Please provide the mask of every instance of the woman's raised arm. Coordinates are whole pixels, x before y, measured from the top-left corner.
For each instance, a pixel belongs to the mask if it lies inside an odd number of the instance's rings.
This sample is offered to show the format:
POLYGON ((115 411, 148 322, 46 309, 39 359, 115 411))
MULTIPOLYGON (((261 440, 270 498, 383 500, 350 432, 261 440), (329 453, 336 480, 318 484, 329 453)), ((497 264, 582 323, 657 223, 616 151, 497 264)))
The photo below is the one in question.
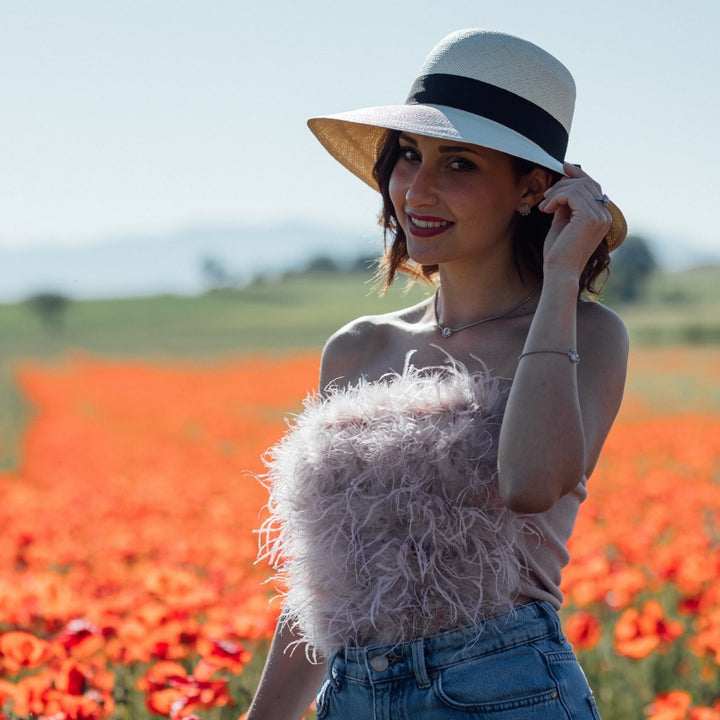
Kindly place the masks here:
POLYGON ((609 227, 610 217, 601 200, 597 185, 581 170, 565 165, 569 176, 549 189, 541 208, 556 215, 546 243, 543 288, 512 386, 500 435, 499 452, 499 478, 501 493, 508 507, 516 511, 533 513, 547 510, 591 472, 620 405, 624 386, 628 349, 627 333, 621 320, 611 311, 596 303, 578 301, 579 276, 587 260, 609 227))

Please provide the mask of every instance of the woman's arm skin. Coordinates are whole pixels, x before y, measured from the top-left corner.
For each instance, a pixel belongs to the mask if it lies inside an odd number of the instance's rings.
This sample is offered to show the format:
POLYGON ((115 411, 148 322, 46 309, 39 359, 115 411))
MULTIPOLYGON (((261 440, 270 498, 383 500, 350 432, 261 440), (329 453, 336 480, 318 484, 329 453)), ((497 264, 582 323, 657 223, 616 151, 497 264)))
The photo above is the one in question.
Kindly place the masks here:
MULTIPOLYGON (((318 691, 326 671, 326 663, 319 660, 319 664, 312 663, 307 659, 305 643, 301 643, 288 651, 290 644, 297 643, 298 638, 285 623, 279 622, 276 630, 256 694, 247 716, 247 720, 298 720, 304 716, 318 691)), ((324 389, 330 383, 340 379, 344 375, 348 357, 347 350, 341 350, 347 343, 330 340, 323 354, 320 375, 320 388, 324 389)))
POLYGON ((299 645, 290 651, 289 645, 298 640, 289 629, 280 622, 273 639, 262 676, 254 699, 247 716, 247 720, 299 720, 305 715, 317 692, 322 681, 326 669, 324 664, 313 664, 306 657, 304 645, 299 645))
POLYGON ((577 168, 565 165, 569 177, 549 189, 541 209, 556 215, 545 245, 543 290, 523 351, 550 349, 564 351, 576 348, 582 361, 577 366, 561 354, 532 354, 520 360, 513 382, 501 430, 499 448, 499 480, 502 497, 509 508, 518 512, 536 513, 547 510, 591 472, 620 405, 624 385, 628 348, 627 334, 622 323, 614 313, 595 303, 577 302, 579 276, 587 260, 609 227, 610 213, 594 198, 600 191, 596 184, 577 168))

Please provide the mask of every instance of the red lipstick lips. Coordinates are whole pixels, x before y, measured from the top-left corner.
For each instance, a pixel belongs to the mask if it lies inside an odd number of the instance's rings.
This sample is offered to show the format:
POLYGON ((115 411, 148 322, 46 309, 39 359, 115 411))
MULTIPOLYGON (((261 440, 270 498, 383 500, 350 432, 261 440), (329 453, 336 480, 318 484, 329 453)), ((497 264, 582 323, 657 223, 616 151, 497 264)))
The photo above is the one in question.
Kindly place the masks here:
POLYGON ((420 237, 432 237, 441 234, 455 223, 439 218, 428 216, 419 216, 407 213, 408 223, 408 229, 413 236, 420 237))

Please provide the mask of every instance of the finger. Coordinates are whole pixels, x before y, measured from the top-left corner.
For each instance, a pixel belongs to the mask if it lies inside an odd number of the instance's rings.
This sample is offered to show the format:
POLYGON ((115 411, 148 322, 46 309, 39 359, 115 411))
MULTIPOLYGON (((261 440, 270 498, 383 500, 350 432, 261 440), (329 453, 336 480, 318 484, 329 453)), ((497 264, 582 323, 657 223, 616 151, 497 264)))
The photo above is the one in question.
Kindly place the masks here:
POLYGON ((566 177, 573 178, 586 177, 590 176, 578 165, 573 164, 566 161, 563 164, 563 171, 566 177))
POLYGON ((599 190, 601 185, 578 165, 566 162, 563 162, 563 168, 564 174, 566 179, 579 179, 583 178, 587 179, 596 185, 599 190))
POLYGON ((564 208, 574 217, 586 219, 594 224, 605 225, 609 227, 612 217, 609 211, 602 202, 598 201, 594 186, 576 183, 558 189, 542 201, 538 206, 541 211, 550 214, 555 213, 564 208))
POLYGON ((544 192, 545 201, 560 197, 568 196, 572 193, 583 193, 592 198, 602 196, 602 190, 599 184, 586 174, 582 177, 574 178, 565 178, 559 181, 544 192))
POLYGON ((556 202, 560 202, 574 204, 574 199, 592 201, 596 202, 598 206, 604 209, 604 204, 595 198, 603 197, 598 185, 593 181, 575 180, 562 184, 558 183, 544 193, 544 200, 540 203, 547 205, 556 202))
POLYGON ((604 206, 593 198, 583 195, 569 198, 563 197, 552 198, 540 204, 539 209, 543 212, 549 214, 561 214, 569 220, 574 219, 597 226, 607 232, 611 224, 612 216, 604 206))

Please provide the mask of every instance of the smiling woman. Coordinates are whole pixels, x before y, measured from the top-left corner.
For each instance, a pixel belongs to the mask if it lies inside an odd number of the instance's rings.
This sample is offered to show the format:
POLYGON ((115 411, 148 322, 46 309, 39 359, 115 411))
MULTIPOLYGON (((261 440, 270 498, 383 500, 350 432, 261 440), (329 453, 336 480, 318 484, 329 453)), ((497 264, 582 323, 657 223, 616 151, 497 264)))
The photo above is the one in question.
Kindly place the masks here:
MULTIPOLYGON (((384 199, 383 223, 387 233, 393 237, 393 245, 381 263, 386 288, 390 286, 399 270, 419 278, 431 278, 437 271, 437 264, 419 264, 411 261, 407 249, 407 236, 403 225, 399 222, 395 208, 404 208, 406 204, 404 198, 391 198, 391 180, 401 175, 398 169, 401 159, 410 163, 411 156, 401 151, 401 140, 418 146, 412 135, 395 130, 389 130, 379 150, 374 176, 384 199)), ((438 151, 449 154, 462 152, 459 158, 447 162, 447 172, 481 174, 488 175, 489 165, 494 162, 497 166, 510 165, 511 180, 519 185, 522 181, 532 183, 534 188, 545 189, 559 179, 560 175, 516 156, 486 148, 437 140, 438 151)), ((543 245, 553 219, 552 215, 532 211, 531 204, 523 200, 517 208, 513 207, 509 215, 510 221, 508 229, 511 237, 513 258, 518 268, 524 268, 540 281, 543 273, 543 245)), ((609 264, 609 246, 606 241, 596 248, 581 274, 580 281, 580 292, 596 293, 600 288, 609 264)), ((614 209, 615 216, 608 237, 616 239, 613 248, 621 243, 625 233, 624 220, 618 210, 614 209)), ((411 216, 414 228, 418 226, 418 217, 411 216)), ((425 138, 425 142, 432 142, 434 138, 425 138)), ((417 163, 420 155, 411 158, 417 163)), ((491 182, 490 192, 495 189, 491 182)))
POLYGON ((569 559, 567 545, 593 469, 621 401, 627 358, 627 335, 618 316, 586 298, 607 268, 608 253, 622 242, 626 230, 623 215, 585 171, 564 161, 574 104, 574 81, 564 66, 540 48, 516 37, 480 30, 462 30, 443 39, 428 56, 405 104, 367 109, 309 120, 311 130, 338 161, 381 193, 387 250, 380 263, 386 288, 400 271, 435 285, 435 295, 410 308, 355 320, 330 337, 322 355, 320 391, 266 456, 270 516, 261 533, 263 555, 274 564, 285 592, 283 613, 248 720, 296 720, 316 693, 319 719, 387 720, 485 717, 582 720, 598 718, 593 696, 559 624, 561 571, 569 559))
POLYGON ((505 253, 513 251, 512 237, 519 223, 518 208, 523 202, 528 209, 532 206, 524 199, 526 191, 538 196, 550 186, 552 179, 550 172, 535 166, 530 172, 518 172, 512 156, 489 148, 475 147, 417 135, 390 133, 380 154, 383 169, 392 166, 389 178, 378 172, 378 181, 381 188, 387 188, 393 220, 404 235, 407 255, 424 268, 423 273, 428 277, 434 275, 444 254, 447 262, 454 252, 461 252, 460 261, 486 262, 490 251, 505 253), (422 238, 435 238, 443 234, 442 245, 422 243, 422 238), (396 159, 385 163, 383 150, 396 159), (433 251, 443 250, 440 258, 433 258, 433 251), (436 217, 430 212, 443 213, 444 217, 436 217))

